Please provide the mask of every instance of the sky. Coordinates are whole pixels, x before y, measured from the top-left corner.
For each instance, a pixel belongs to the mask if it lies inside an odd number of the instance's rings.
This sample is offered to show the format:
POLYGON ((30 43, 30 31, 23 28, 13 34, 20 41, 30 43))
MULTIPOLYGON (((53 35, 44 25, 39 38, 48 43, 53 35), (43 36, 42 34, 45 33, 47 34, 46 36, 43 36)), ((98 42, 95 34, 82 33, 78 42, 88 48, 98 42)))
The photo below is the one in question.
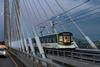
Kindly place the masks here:
POLYGON ((4 36, 3 23, 3 0, 0 0, 0 41, 3 41, 4 40, 4 36))
MULTIPOLYGON (((92 9, 100 6, 100 0, 90 0, 89 2, 82 6, 78 7, 78 8, 71 11, 68 13, 74 17, 75 20, 76 18, 76 16, 80 16, 81 17, 80 15, 84 16, 86 13, 86 15, 91 14, 97 12, 99 12, 95 14, 87 17, 81 18, 83 19, 75 21, 77 22, 77 23, 80 27, 81 29, 82 27, 83 32, 87 35, 93 40, 100 40, 100 12, 99 14, 100 10, 100 9, 94 10, 93 12, 89 12, 88 14, 88 11, 92 10, 92 9)), ((55 16, 56 15, 60 15, 58 14, 63 13, 63 10, 60 8, 59 7, 55 2, 55 0, 47 0, 50 6, 52 7, 54 14, 51 12, 47 5, 48 4, 45 4, 44 0, 39 0, 43 7, 48 16, 49 17, 46 17, 44 11, 43 11, 41 6, 39 5, 38 0, 30 0, 31 6, 32 6, 34 10, 30 10, 34 12, 35 12, 36 15, 37 15, 38 19, 38 21, 36 17, 37 16, 33 16, 32 15, 34 13, 30 13, 30 14, 32 17, 34 19, 30 21, 32 21, 35 22, 31 24, 31 23, 29 24, 27 25, 29 26, 36 25, 42 22, 44 23, 45 26, 45 24, 44 21, 55 16), (37 4, 38 12, 34 4, 34 3, 31 1, 35 1, 36 6, 37 4), (38 10, 40 14, 42 15, 40 16, 39 17, 38 10)), ((84 2, 85 1, 87 0, 58 0, 58 1, 60 4, 64 9, 66 11, 79 4, 84 2)), ((4 37, 3 30, 3 0, 0 0, 0 6, 1 4, 0 9, 0 40, 1 40, 5 39, 2 37, 4 37)), ((79 35, 81 36, 79 32, 72 23, 66 23, 62 26, 68 30, 66 31, 71 31, 74 35, 74 36, 78 37, 79 35)), ((24 28, 26 24, 25 25, 25 21, 27 24, 27 22, 29 23, 29 19, 31 19, 25 15, 26 11, 25 6, 25 4, 23 2, 23 0, 22 0, 20 1, 22 1, 21 4, 22 9, 21 9, 23 14, 24 14, 24 16, 26 17, 22 18, 24 28)), ((58 28, 62 25, 58 25, 57 29, 59 30, 61 28, 58 28)), ((27 1, 25 3, 28 3, 28 0, 24 0, 24 1, 27 1)), ((29 8, 27 5, 28 9, 29 11, 29 8)))

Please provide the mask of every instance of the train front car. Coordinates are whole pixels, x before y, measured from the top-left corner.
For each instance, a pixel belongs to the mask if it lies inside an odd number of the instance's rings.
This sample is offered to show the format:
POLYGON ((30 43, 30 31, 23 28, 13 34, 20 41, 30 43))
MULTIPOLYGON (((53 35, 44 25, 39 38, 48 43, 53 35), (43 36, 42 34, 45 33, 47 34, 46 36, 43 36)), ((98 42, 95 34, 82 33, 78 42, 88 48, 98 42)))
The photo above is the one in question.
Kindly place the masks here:
MULTIPOLYGON (((73 41, 73 34, 69 32, 61 32, 61 33, 49 35, 44 36, 40 37, 40 41, 42 46, 44 49, 49 49, 47 48, 52 49, 75 49, 76 48, 73 41)), ((32 40, 35 47, 36 49, 37 47, 36 42, 34 38, 32 40)))
POLYGON ((61 32, 61 33, 49 35, 40 37, 40 40, 43 48, 57 49, 75 49, 75 46, 73 42, 73 34, 69 32, 61 32))
POLYGON ((67 49, 65 48, 71 49, 75 49, 76 48, 73 42, 73 34, 70 32, 63 32, 58 34, 57 33, 57 38, 58 48, 63 49, 67 49))

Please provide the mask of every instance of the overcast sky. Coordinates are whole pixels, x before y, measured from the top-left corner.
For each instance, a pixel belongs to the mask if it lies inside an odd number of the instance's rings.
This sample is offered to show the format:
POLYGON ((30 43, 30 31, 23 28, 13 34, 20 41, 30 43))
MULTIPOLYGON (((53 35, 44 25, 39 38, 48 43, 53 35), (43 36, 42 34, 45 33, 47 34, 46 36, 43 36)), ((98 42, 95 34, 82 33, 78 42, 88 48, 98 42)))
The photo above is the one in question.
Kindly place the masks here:
POLYGON ((0 0, 0 40, 3 40, 4 38, 3 25, 3 0, 0 0))
MULTIPOLYGON (((85 33, 87 35, 92 39, 95 40, 100 40, 100 12, 99 14, 100 10, 100 9, 97 10, 93 12, 89 13, 86 13, 93 8, 100 6, 100 0, 90 0, 88 3, 76 9, 71 11, 70 13, 75 15, 71 15, 74 17, 82 14, 82 15, 86 14, 90 14, 95 12, 99 12, 91 16, 86 17, 84 21, 84 19, 82 19, 78 21, 77 22, 77 23, 82 29, 85 33)), ((50 18, 63 12, 63 10, 61 10, 55 2, 55 0, 47 0, 50 6, 52 7, 54 14, 53 14, 45 3, 44 0, 39 0, 43 7, 45 9, 48 16, 50 18)), ((42 18, 40 17, 37 10, 36 9, 34 3, 33 5, 33 0, 30 0, 33 8, 34 8, 34 10, 39 19, 38 21, 37 18, 34 16, 32 17, 34 21, 34 25, 36 25, 42 22, 43 22, 48 19, 45 15, 45 14, 41 8, 38 2, 38 0, 34 0, 36 5, 37 5, 37 7, 39 11, 42 16, 42 18)), ((64 9, 66 11, 70 9, 75 6, 76 6, 81 3, 87 0, 58 0, 58 1, 60 4, 64 9)), ((3 0, 0 0, 0 40, 3 40, 4 35, 3 34, 3 0)), ((78 30, 75 30, 77 29, 73 26, 74 25, 70 23, 68 24, 64 24, 64 27, 69 31, 73 32, 75 35, 76 36, 80 35, 79 34, 78 30)), ((21 7, 23 8, 22 11, 25 15, 26 12, 25 5, 22 3, 21 7)), ((23 21, 25 22, 29 22, 29 17, 25 17, 23 21), (28 19, 25 19, 26 18, 28 19)), ((27 2, 29 0, 26 0, 24 0, 25 1, 26 1, 26 3, 29 3, 27 2)), ((28 6, 27 6, 28 8, 30 7, 28 6)), ((23 0, 21 0, 22 2, 23 0)), ((25 23, 24 25, 26 25, 25 23)))

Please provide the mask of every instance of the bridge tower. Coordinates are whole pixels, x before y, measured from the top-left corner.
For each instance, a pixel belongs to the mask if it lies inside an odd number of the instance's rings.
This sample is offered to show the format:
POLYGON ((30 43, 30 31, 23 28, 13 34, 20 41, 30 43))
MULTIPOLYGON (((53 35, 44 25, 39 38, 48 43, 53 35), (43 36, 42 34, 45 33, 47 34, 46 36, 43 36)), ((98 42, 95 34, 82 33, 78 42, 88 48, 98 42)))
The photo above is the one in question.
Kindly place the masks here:
POLYGON ((9 45, 10 47, 10 24, 9 26, 10 22, 10 18, 9 5, 9 0, 4 0, 4 35, 5 43, 9 45))

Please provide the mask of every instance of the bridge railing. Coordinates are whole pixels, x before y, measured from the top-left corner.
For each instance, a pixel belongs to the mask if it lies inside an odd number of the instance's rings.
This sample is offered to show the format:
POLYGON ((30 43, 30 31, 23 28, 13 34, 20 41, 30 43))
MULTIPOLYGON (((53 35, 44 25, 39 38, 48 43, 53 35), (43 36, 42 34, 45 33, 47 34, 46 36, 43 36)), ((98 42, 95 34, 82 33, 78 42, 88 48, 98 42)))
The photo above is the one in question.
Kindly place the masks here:
POLYGON ((96 64, 100 64, 100 54, 89 53, 87 52, 88 53, 84 52, 73 51, 69 51, 65 50, 67 51, 63 50, 56 50, 46 49, 45 51, 47 55, 53 55, 61 57, 66 57, 64 58, 68 57, 75 60, 79 60, 92 63, 96 64))
POLYGON ((25 52, 20 51, 15 49, 9 48, 8 52, 9 52, 15 56, 19 59, 28 67, 64 67, 60 65, 56 63, 55 63, 51 60, 46 58, 46 59, 36 56, 34 56, 31 54, 29 54, 25 52))

